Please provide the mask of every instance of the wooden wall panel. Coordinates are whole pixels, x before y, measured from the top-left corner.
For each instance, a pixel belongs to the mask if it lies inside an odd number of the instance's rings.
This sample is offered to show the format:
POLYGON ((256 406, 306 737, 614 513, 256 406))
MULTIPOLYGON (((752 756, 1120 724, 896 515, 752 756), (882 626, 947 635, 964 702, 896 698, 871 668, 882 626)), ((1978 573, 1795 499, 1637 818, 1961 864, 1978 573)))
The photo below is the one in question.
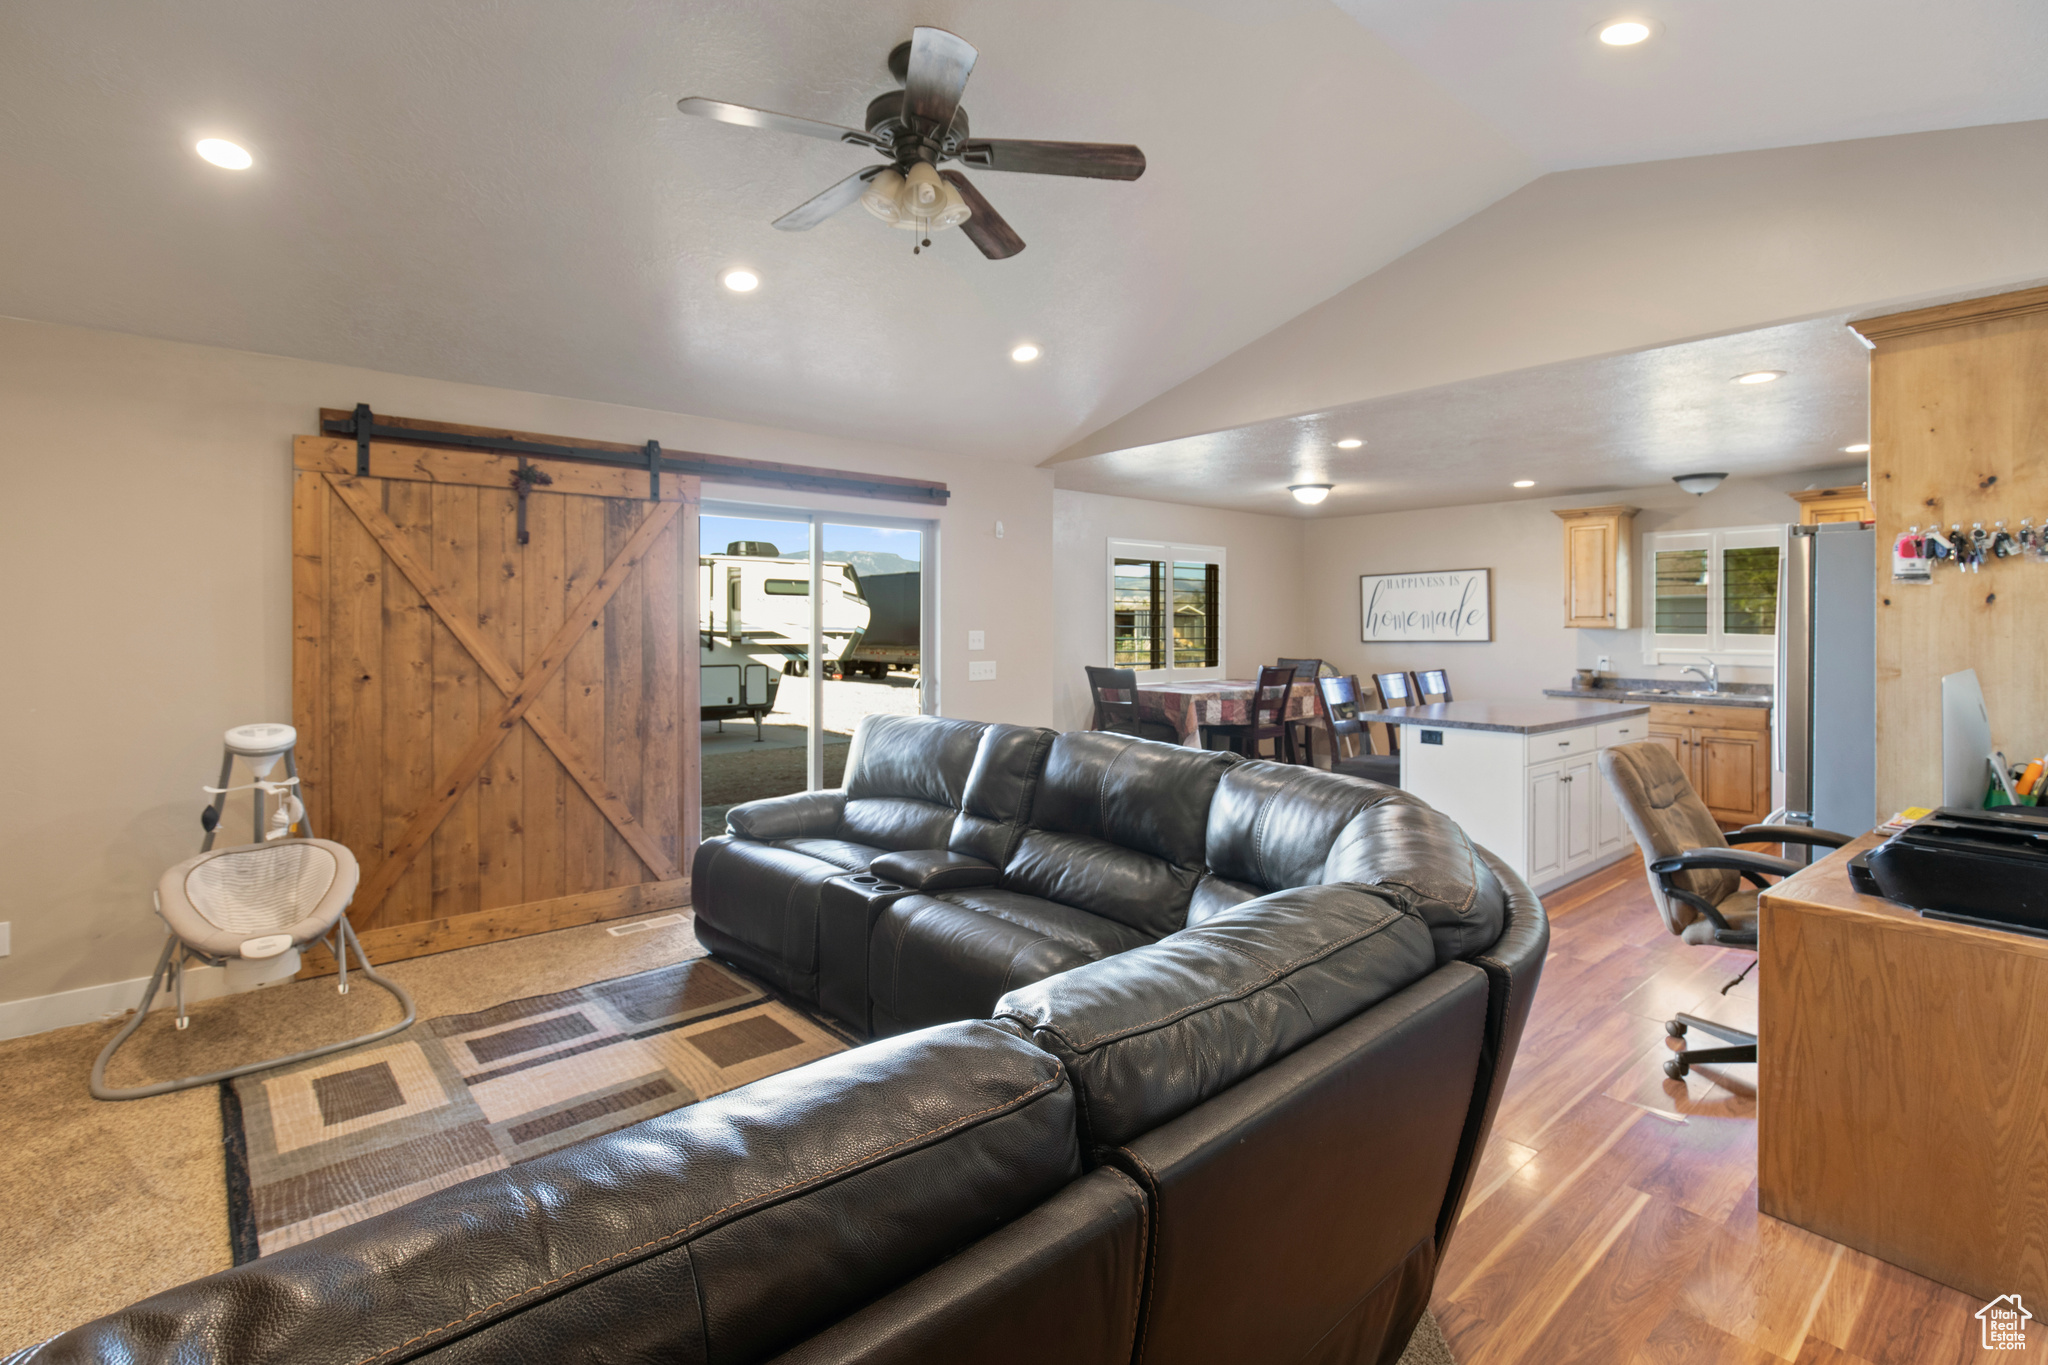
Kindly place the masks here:
POLYGON ((1878 543, 1877 687, 1878 801, 1883 813, 1911 804, 1937 804, 1941 794, 1940 676, 1973 667, 1983 685, 1997 743, 2013 758, 2048 751, 2048 670, 2041 666, 2043 632, 2048 630, 2048 564, 2025 558, 1989 562, 1976 574, 1938 565, 1932 585, 1894 585, 1889 574, 1889 547, 1911 525, 1985 522, 2048 521, 2048 289, 2037 289, 1856 323, 1872 342, 1871 487, 1878 543))
MULTIPOLYGON (((518 543, 518 498, 491 463, 464 452, 386 454, 372 464, 392 477, 357 477, 330 442, 300 438, 294 492, 294 705, 307 798, 318 832, 354 850, 365 878, 351 915, 373 955, 397 957, 687 902, 685 815, 694 765, 694 647, 685 650, 684 553, 694 541, 695 480, 667 475, 660 503, 645 498, 646 478, 534 490, 527 502, 528 543, 518 543)), ((317 953, 306 970, 332 969, 317 953)))

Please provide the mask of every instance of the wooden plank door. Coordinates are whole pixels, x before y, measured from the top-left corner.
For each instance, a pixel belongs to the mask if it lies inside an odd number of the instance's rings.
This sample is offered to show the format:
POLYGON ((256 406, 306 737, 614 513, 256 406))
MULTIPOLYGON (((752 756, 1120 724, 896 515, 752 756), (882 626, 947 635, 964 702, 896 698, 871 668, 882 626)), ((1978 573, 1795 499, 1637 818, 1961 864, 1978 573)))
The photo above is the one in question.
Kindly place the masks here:
POLYGON ((696 673, 694 580, 697 480, 665 474, 653 501, 646 472, 566 461, 528 461, 553 482, 529 488, 523 545, 512 455, 373 443, 368 476, 358 476, 354 441, 302 436, 295 441, 293 710, 305 796, 316 832, 353 850, 364 878, 350 915, 373 959, 388 960, 688 903, 687 869, 696 841, 696 673))

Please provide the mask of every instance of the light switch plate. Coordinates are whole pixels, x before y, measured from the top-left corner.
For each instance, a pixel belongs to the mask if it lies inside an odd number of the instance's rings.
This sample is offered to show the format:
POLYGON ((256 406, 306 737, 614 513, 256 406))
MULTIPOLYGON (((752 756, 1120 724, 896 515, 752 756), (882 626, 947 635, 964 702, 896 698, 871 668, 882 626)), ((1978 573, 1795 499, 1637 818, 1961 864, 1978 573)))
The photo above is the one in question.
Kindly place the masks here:
POLYGON ((985 632, 980 630, 970 630, 968 634, 968 647, 970 651, 979 651, 985 649, 985 632))
POLYGON ((989 660, 970 661, 968 668, 968 681, 981 681, 994 680, 997 675, 997 666, 995 661, 989 660))

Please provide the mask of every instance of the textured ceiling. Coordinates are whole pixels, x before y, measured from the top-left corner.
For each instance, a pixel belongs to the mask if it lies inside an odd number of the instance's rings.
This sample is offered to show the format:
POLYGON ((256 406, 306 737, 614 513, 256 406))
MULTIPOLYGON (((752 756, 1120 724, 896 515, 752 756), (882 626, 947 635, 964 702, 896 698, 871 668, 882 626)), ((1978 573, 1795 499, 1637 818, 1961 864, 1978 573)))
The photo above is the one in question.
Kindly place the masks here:
POLYGON ((0 258, 0 313, 980 455, 1036 460, 1200 369, 1527 180, 1527 157, 1323 0, 940 0, 762 0, 679 3, 433 0, 187 0, 179 4, 111 2, 0 6, 0 258), (694 93, 852 125, 887 81, 885 54, 919 22, 952 28, 982 51, 965 102, 984 136, 1136 142, 1150 165, 1135 184, 976 172, 973 180, 1030 244, 1015 260, 987 262, 955 231, 914 259, 911 238, 853 209, 805 235, 772 231, 770 221, 874 158, 859 149, 681 116, 674 101, 694 93), (235 175, 203 164, 189 148, 210 134, 248 145, 257 168, 235 175), (739 297, 716 283, 736 263, 759 271, 761 289, 739 297), (1035 367, 1015 367, 1007 354, 1023 338, 1046 348, 1035 367))
POLYGON ((1645 1, 1662 31, 1642 50, 1603 50, 1588 33, 1615 5, 1564 0, 890 0, 382 0, 18 3, 0 6, 0 128, 0 313, 986 456, 1038 461, 1158 395, 1552 167, 2033 117, 2048 113, 2040 0, 1645 1), (868 160, 859 150, 682 117, 673 102, 694 93, 850 124, 885 83, 883 56, 917 22, 952 28, 982 50, 965 102, 981 135, 1137 142, 1150 168, 1132 185, 977 172, 976 182, 1031 245, 1013 261, 987 263, 955 232, 915 259, 908 238, 852 210, 806 235, 773 232, 770 221, 868 160), (244 142, 258 157, 253 172, 226 174, 195 159, 190 144, 209 134, 244 142), (738 297, 715 282, 733 264, 759 271, 762 288, 738 297), (1046 348, 1028 369, 1006 359, 1020 339, 1046 348))
POLYGON ((1062 463, 1053 468, 1060 488, 1296 516, 1334 516, 1581 494, 1654 484, 1677 475, 1705 470, 1749 474, 1819 468, 1856 460, 1841 447, 1867 440, 1868 350, 1838 318, 1811 321, 1619 356, 1564 362, 1062 463), (1293 501, 1288 484, 1334 483, 1331 497, 1313 510, 1293 501), (1768 384, 1736 385, 1735 374, 1782 369, 1786 376, 1768 384), (1367 441, 1361 449, 1339 450, 1333 443, 1351 436, 1367 441), (1538 481, 1528 490, 1511 488, 1518 478, 1538 481))
POLYGON ((1335 0, 1463 103, 1511 135, 1545 171, 2048 118, 2048 6, 2035 0, 1527 0, 1335 0), (1636 47, 1612 48, 1592 40, 1598 28, 1620 17, 1648 22, 1654 37, 1636 47))

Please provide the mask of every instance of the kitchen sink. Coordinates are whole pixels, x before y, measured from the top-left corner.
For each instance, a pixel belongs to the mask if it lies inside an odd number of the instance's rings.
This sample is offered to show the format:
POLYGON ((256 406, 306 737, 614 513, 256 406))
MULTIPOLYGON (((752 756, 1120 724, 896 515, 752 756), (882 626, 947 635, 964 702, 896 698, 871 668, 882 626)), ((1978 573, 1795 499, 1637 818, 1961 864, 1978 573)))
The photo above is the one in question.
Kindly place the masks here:
POLYGON ((1622 695, 1630 699, 1685 699, 1711 701, 1724 701, 1737 700, 1753 702, 1769 702, 1769 696, 1752 693, 1671 688, 1673 689, 1641 689, 1628 691, 1622 695))

